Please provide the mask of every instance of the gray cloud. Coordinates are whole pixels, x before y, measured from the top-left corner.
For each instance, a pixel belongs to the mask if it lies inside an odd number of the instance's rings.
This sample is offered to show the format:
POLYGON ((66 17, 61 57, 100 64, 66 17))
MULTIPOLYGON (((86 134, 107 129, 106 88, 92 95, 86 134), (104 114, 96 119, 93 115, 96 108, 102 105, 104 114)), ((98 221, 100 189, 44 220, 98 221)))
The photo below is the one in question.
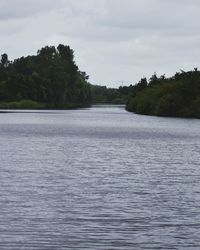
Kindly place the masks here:
POLYGON ((144 74, 148 77, 156 71, 160 74, 172 74, 181 68, 187 70, 199 65, 200 49, 199 51, 200 37, 199 30, 200 22, 200 18, 199 14, 200 4, 199 0, 82 0, 0 0, 0 27, 1 37, 0 44, 1 52, 7 52, 11 58, 34 53, 41 47, 45 45, 56 45, 60 43, 69 44, 75 51, 75 58, 82 71, 86 70, 91 77, 91 82, 97 84, 119 85, 119 80, 127 80, 132 83, 137 82, 144 74))
POLYGON ((20 18, 29 17, 36 14, 49 11, 56 8, 62 7, 66 4, 64 0, 59 0, 55 1, 49 0, 1 0, 0 3, 0 20, 4 20, 20 18))

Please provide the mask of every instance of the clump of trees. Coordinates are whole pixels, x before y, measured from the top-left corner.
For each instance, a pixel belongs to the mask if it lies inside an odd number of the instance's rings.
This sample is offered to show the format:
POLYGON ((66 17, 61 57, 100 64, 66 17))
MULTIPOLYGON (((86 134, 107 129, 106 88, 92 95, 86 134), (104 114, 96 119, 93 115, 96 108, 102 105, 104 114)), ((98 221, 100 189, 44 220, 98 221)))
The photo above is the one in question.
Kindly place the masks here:
POLYGON ((196 67, 194 70, 186 72, 184 71, 177 72, 173 77, 167 78, 163 75, 159 77, 155 74, 149 79, 149 81, 145 78, 141 79, 137 84, 131 87, 130 92, 130 96, 127 103, 126 108, 129 111, 141 114, 150 115, 164 116, 181 117, 191 117, 200 118, 200 72, 196 67))
POLYGON ((37 51, 37 55, 32 56, 22 57, 10 62, 7 54, 2 54, 0 62, 0 107, 5 108, 7 107, 12 108, 12 104, 20 108, 20 103, 22 103, 24 109, 27 103, 27 108, 33 108, 35 103, 35 108, 65 108, 82 106, 90 104, 92 100, 91 93, 91 86, 88 82, 88 75, 84 72, 80 71, 74 60, 74 53, 71 47, 60 44, 57 48, 53 46, 47 46, 37 51))

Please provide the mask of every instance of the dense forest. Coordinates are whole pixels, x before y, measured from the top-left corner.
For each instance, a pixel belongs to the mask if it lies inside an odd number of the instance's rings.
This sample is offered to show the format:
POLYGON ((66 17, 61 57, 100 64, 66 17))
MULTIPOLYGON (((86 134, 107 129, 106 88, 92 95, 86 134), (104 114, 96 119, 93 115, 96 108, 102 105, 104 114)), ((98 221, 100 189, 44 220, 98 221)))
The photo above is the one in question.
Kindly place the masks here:
POLYGON ((140 114, 161 116, 184 117, 191 117, 200 118, 200 72, 197 68, 193 69, 195 70, 187 72, 183 71, 176 73, 173 77, 167 78, 163 75, 159 77, 155 74, 149 79, 149 81, 145 78, 141 79, 138 84, 130 87, 130 96, 127 103, 126 108, 129 111, 134 112, 140 114))
POLYGON ((22 57, 13 61, 9 61, 8 55, 4 53, 1 57, 0 66, 0 108, 67 108, 80 107, 88 105, 92 102, 91 87, 88 81, 88 77, 86 73, 80 71, 74 60, 74 51, 69 47, 61 44, 56 48, 53 46, 47 46, 38 51, 37 55, 33 56, 22 57))

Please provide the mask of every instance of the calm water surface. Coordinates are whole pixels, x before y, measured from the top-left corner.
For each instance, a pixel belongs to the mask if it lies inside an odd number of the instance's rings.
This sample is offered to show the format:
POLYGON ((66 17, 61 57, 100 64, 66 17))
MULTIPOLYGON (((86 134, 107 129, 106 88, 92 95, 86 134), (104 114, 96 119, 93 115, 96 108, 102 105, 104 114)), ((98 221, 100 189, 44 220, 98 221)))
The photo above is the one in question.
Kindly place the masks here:
POLYGON ((0 113, 0 250, 50 250, 83 249, 93 250, 172 249, 200 249, 200 120, 150 117, 137 115, 126 112, 123 107, 99 106, 84 110, 68 111, 52 111, 37 113, 0 113))

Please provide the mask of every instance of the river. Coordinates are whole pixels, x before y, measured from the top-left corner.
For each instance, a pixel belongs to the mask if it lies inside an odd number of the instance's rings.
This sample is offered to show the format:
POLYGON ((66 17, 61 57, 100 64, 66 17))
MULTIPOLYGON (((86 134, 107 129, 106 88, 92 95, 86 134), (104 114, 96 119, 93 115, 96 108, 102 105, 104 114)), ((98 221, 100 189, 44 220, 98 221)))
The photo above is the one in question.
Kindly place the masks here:
POLYGON ((101 250, 188 249, 200 249, 200 120, 192 119, 162 118, 138 115, 126 112, 122 106, 109 106, 103 105, 81 110, 4 113, 0 113, 0 250, 62 250, 71 249, 101 250))

